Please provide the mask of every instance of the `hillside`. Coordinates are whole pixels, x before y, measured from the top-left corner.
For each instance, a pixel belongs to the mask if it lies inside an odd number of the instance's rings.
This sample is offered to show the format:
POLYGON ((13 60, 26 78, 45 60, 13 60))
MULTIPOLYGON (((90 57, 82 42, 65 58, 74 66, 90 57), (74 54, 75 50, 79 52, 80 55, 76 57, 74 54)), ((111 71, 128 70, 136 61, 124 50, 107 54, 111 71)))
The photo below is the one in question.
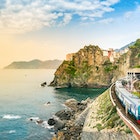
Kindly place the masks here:
POLYGON ((94 100, 92 104, 89 111, 85 121, 81 138, 82 140, 86 140, 90 139, 95 140, 131 140, 135 140, 135 138, 131 131, 125 124, 118 115, 116 109, 112 104, 110 100, 109 94, 109 90, 108 90, 94 100))
POLYGON ((69 60, 62 63, 57 70, 56 70, 54 79, 50 84, 51 86, 66 87, 106 87, 108 86, 117 79, 126 75, 127 70, 130 68, 139 68, 140 66, 140 39, 138 39, 133 45, 129 47, 129 51, 114 59, 114 63, 113 61, 112 63, 108 57, 103 55, 103 51, 97 46, 92 45, 86 46, 75 53, 73 53, 73 57, 69 60))
POLYGON ((89 45, 91 46, 86 46, 82 49, 81 49, 76 53, 73 55, 73 59, 70 61, 64 61, 59 67, 55 73, 55 77, 53 82, 50 84, 54 86, 75 87, 90 87, 105 86, 109 85, 111 81, 112 73, 105 73, 107 72, 103 69, 107 68, 105 64, 109 62, 110 63, 108 58, 103 56, 103 53, 101 49, 97 46, 89 45))
POLYGON ((62 62, 61 60, 49 60, 43 61, 35 59, 36 60, 27 61, 23 61, 13 62, 7 66, 3 68, 6 69, 57 69, 58 67, 62 62))

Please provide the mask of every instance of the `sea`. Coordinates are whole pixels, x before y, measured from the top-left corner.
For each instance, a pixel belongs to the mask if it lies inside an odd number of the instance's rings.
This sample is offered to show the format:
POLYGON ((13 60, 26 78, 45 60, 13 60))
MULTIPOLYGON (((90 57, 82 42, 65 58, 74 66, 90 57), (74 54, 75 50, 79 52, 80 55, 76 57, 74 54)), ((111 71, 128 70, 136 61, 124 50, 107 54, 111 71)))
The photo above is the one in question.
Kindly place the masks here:
POLYGON ((83 88, 72 88, 56 89, 53 87, 48 86, 54 77, 55 69, 1 69, 0 72, 0 140, 51 140, 54 134, 54 131, 52 127, 48 125, 47 121, 58 111, 66 108, 64 105, 65 100, 73 98, 79 101, 87 99, 89 97, 93 99, 95 98, 105 91, 105 89, 97 89, 89 88, 91 89, 83 88), (47 86, 41 88, 41 83, 47 82, 47 86), (39 124, 35 120, 43 120, 43 123, 39 124))

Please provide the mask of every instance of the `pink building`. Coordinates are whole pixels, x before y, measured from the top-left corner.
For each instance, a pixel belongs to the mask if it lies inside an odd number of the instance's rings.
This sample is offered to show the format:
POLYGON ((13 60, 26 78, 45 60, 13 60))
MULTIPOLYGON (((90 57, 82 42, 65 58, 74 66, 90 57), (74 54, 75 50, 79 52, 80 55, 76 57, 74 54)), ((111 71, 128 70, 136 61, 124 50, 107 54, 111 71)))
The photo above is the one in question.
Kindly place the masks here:
POLYGON ((114 63, 114 58, 116 58, 116 52, 111 48, 108 50, 102 50, 103 52, 103 56, 108 56, 108 57, 112 63, 113 61, 114 63))

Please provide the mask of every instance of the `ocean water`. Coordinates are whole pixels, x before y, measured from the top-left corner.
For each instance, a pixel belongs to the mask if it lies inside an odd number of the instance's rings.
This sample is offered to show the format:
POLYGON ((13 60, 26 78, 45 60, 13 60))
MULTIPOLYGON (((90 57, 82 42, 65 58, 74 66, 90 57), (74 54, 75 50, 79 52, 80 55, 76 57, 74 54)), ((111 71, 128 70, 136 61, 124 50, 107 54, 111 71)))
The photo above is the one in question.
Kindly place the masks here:
POLYGON ((47 120, 51 117, 58 111, 65 108, 63 104, 66 99, 74 98, 80 101, 89 97, 94 98, 101 94, 105 89, 89 89, 79 88, 61 89, 57 90, 53 87, 45 86, 47 87, 41 87, 40 84, 45 81, 49 84, 53 79, 55 70, 40 70, 34 69, 36 70, 31 70, 25 69, 27 70, 0 70, 0 140, 50 140, 54 133, 52 128, 47 124, 47 120), (39 119, 44 121, 42 124, 37 124, 35 121, 39 119), (47 104, 48 101, 51 104, 47 104))

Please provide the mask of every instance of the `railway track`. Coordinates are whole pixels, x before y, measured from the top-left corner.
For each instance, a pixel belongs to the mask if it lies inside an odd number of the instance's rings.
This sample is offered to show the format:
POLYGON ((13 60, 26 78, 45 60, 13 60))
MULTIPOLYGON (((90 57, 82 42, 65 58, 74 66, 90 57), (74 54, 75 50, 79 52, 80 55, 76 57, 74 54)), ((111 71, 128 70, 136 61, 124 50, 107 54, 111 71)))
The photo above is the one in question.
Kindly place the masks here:
POLYGON ((139 131, 140 132, 140 126, 136 121, 134 117, 128 113, 126 113, 125 109, 120 102, 116 95, 115 90, 115 85, 112 86, 110 91, 112 92, 110 93, 115 104, 118 109, 120 110, 121 114, 123 114, 123 116, 126 116, 124 117, 132 123, 128 124, 127 124, 128 123, 124 121, 128 126, 132 131, 138 140, 140 140, 140 133, 138 133, 136 132, 139 131), (136 128, 137 131, 135 131, 136 128))

